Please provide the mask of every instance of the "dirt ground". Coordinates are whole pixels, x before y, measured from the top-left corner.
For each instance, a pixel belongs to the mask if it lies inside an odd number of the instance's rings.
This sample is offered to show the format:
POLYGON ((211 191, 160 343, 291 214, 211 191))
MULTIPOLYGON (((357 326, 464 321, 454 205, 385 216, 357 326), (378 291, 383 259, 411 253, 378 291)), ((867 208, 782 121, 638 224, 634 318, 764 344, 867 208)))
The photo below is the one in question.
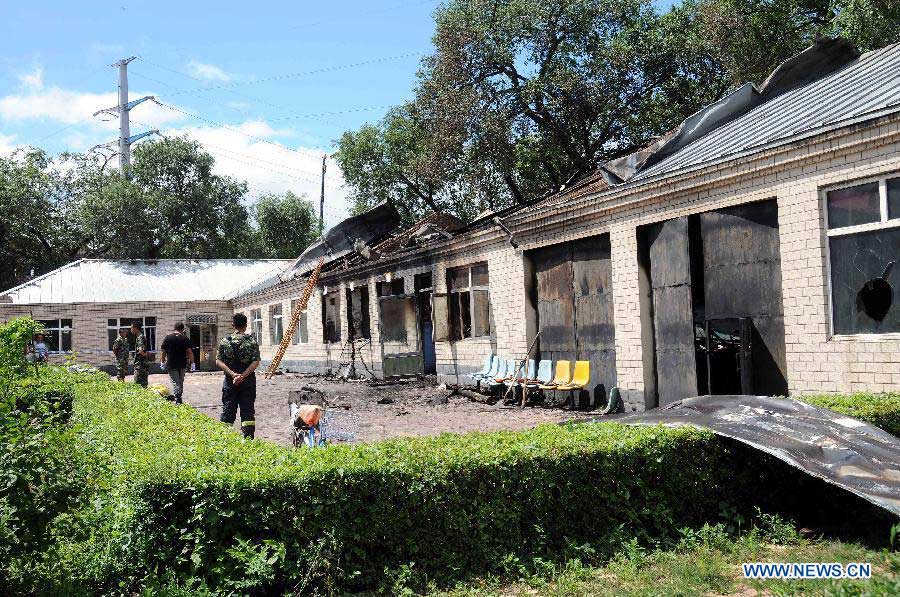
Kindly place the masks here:
MULTIPOLYGON (((335 424, 343 431, 352 431, 355 436, 354 442, 368 442, 395 437, 436 435, 445 432, 463 433, 471 431, 520 430, 532 428, 538 424, 592 417, 597 413, 567 411, 560 408, 504 406, 501 402, 491 405, 474 401, 458 395, 446 399, 450 392, 420 380, 372 386, 364 382, 345 382, 294 374, 284 374, 267 381, 258 375, 256 410, 257 436, 281 444, 290 445, 290 430, 288 392, 306 386, 321 390, 326 394, 329 406, 339 414, 335 424)), ((187 404, 217 420, 221 411, 222 373, 189 373, 185 382, 184 399, 187 404)), ((150 375, 150 384, 164 384, 171 387, 167 374, 150 375)))

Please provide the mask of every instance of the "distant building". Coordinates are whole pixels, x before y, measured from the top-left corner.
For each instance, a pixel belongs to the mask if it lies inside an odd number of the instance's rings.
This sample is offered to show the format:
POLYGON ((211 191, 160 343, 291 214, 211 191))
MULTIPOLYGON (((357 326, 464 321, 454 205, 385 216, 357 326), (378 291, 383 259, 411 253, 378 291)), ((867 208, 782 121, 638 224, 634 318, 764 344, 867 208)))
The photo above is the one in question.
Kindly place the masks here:
POLYGON ((184 321, 191 338, 198 364, 206 369, 214 366, 214 350, 219 338, 230 329, 233 310, 230 300, 235 294, 252 289, 254 285, 276 275, 292 262, 282 260, 111 260, 81 259, 0 294, 0 321, 28 315, 44 323, 53 361, 60 362, 69 354, 76 353, 78 361, 114 369, 114 360, 109 352, 119 329, 137 321, 142 325, 151 350, 157 351, 164 335, 171 331, 176 321, 184 321))

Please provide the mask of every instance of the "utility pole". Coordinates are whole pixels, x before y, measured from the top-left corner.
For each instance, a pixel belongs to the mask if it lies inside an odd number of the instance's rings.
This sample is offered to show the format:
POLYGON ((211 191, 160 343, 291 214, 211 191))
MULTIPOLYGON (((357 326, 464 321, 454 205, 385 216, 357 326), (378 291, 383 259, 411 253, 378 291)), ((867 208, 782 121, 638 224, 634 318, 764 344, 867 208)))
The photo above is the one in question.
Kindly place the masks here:
POLYGON ((118 107, 120 131, 119 140, 120 168, 124 171, 130 169, 131 160, 130 141, 129 143, 130 131, 130 125, 128 103, 128 79, 127 66, 136 57, 132 57, 120 60, 116 64, 119 70, 119 103, 118 107))
MULTIPOLYGON (((148 96, 129 102, 127 65, 137 57, 133 56, 118 61, 111 66, 118 68, 119 79, 118 92, 118 106, 97 111, 94 116, 101 114, 118 115, 119 121, 119 127, 118 152, 120 160, 120 168, 127 178, 129 174, 131 159, 131 145, 138 140, 147 136, 160 133, 156 129, 133 136, 130 133, 130 122, 129 117, 131 109, 145 101, 154 99, 154 96, 148 96)), ((117 142, 110 142, 93 147, 93 149, 105 146, 110 146, 117 142)))
POLYGON ((321 193, 320 196, 320 238, 324 236, 324 213, 325 191, 325 179, 327 164, 326 165, 327 154, 323 154, 322 163, 321 193))

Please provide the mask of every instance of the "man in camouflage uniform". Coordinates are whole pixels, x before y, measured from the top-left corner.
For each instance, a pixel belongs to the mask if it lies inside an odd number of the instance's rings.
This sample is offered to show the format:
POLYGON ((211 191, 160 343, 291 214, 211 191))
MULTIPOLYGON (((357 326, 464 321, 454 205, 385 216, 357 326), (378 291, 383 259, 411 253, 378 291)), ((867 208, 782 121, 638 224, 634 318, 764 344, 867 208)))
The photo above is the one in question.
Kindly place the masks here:
POLYGON ((233 315, 234 332, 221 340, 217 348, 216 366, 225 373, 222 398, 223 408, 220 421, 233 426, 239 407, 243 437, 253 439, 255 432, 255 410, 256 384, 255 369, 260 365, 260 349, 255 339, 246 333, 247 325, 247 317, 241 313, 233 315))
POLYGON ((141 327, 138 323, 131 324, 131 332, 135 337, 134 371, 134 382, 146 388, 148 385, 149 368, 150 356, 147 350, 147 343, 141 327))
POLYGON ((112 347, 112 351, 116 361, 116 367, 117 377, 119 381, 124 381, 128 369, 129 351, 130 350, 127 339, 128 329, 123 327, 119 329, 119 334, 113 343, 112 347))

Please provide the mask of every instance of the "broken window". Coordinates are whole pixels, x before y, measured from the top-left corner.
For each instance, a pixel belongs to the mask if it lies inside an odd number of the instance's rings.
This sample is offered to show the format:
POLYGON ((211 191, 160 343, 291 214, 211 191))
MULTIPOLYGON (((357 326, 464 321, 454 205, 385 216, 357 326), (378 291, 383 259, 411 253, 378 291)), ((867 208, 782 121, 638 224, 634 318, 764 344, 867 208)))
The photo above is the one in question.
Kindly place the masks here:
POLYGON ((364 286, 359 286, 351 290, 348 288, 346 292, 347 302, 347 311, 349 335, 353 339, 367 339, 371 337, 370 332, 369 299, 368 287, 364 286))
POLYGON ((900 268, 895 266, 900 258, 900 178, 892 178, 831 190, 826 193, 827 228, 832 302, 832 326, 834 334, 885 333, 900 332, 900 308, 896 303, 895 290, 900 284, 900 268))
POLYGON ((389 281, 377 282, 378 297, 405 295, 404 279, 402 278, 394 278, 389 281))
MULTIPOLYGON (((307 310, 303 310, 300 314, 297 327, 294 333, 292 340, 292 344, 308 343, 308 333, 307 310)), ((291 316, 292 318, 296 309, 299 299, 291 299, 291 316)))
POLYGON ((418 340, 415 297, 409 296, 390 296, 379 299, 380 306, 381 338, 384 348, 384 354, 391 354, 412 353, 418 351, 418 340))
POLYGON ((341 338, 341 331, 339 303, 337 291, 322 295, 323 341, 327 343, 340 342, 341 338))
POLYGON ((283 338, 284 332, 282 304, 278 303, 269 306, 269 320, 270 344, 275 345, 280 344, 283 338))
POLYGON ((262 322, 261 309, 252 309, 250 312, 250 320, 251 332, 258 345, 262 345, 262 322))
MULTIPOLYGON (((456 340, 466 338, 487 336, 491 334, 488 268, 486 263, 465 267, 449 269, 447 273, 449 324, 449 334, 451 339, 456 340)), ((439 326, 435 325, 436 331, 439 326)))

